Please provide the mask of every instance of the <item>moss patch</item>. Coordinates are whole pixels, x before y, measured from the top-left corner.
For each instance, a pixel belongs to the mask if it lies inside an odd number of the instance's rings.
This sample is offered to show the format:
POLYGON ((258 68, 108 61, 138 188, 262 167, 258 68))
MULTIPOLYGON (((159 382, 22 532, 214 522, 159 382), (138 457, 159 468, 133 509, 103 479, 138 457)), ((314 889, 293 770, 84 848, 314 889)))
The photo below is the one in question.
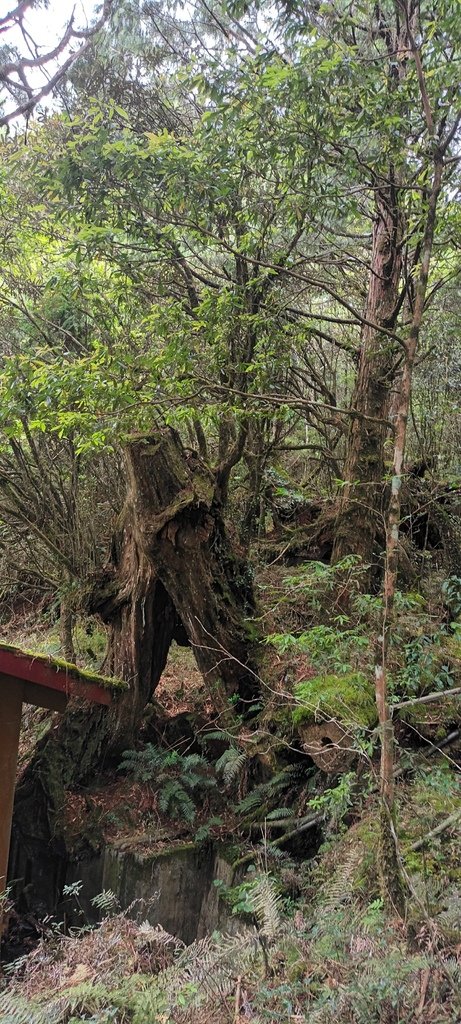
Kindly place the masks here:
POLYGON ((442 659, 444 658, 450 665, 455 675, 461 675, 461 638, 458 632, 454 635, 451 635, 444 637, 440 650, 442 659))
POLYGON ((296 726, 302 723, 312 724, 325 719, 331 719, 370 728, 376 724, 377 718, 374 690, 371 683, 363 673, 352 672, 339 675, 319 675, 307 681, 299 683, 293 693, 300 704, 293 710, 293 721, 296 726))

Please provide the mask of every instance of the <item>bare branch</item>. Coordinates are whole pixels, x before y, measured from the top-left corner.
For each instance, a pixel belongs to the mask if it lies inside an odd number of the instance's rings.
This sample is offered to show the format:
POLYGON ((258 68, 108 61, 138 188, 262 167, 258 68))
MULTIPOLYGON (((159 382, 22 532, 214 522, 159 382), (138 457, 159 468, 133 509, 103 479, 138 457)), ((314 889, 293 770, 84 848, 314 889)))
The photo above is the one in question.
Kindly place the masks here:
MULTIPOLYGON (((60 82, 73 64, 85 51, 90 41, 101 28, 109 16, 113 0, 104 0, 101 14, 94 24, 86 29, 75 28, 73 12, 60 40, 53 48, 42 54, 38 54, 38 47, 27 32, 29 51, 32 44, 38 56, 32 57, 19 57, 15 60, 10 60, 0 67, 0 84, 11 96, 21 91, 27 95, 14 109, 0 114, 0 127, 23 115, 29 115, 33 110, 60 82), (42 87, 35 86, 28 80, 26 72, 39 69, 45 70, 47 65, 63 56, 64 52, 74 41, 79 43, 70 53, 42 87), (16 75, 18 80, 12 79, 11 75, 16 75)), ((0 20, 0 32, 3 33, 15 26, 23 28, 22 21, 28 10, 33 7, 33 0, 24 0, 0 20)))

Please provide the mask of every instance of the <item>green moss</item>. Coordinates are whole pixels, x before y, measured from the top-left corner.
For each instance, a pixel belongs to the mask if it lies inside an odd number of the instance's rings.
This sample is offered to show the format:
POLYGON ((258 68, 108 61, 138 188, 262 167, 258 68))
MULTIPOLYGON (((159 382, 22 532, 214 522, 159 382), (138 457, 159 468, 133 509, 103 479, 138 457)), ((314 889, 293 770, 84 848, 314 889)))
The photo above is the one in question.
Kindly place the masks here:
POLYGON ((92 622, 89 629, 88 620, 79 619, 75 625, 73 631, 73 640, 78 659, 82 663, 89 669, 99 674, 107 652, 108 640, 107 632, 96 624, 92 622))
POLYGON ((440 650, 443 657, 443 654, 447 659, 453 663, 454 668, 460 668, 461 660, 461 638, 458 634, 444 637, 440 650))
POLYGON ((171 841, 168 846, 144 853, 141 852, 135 853, 135 859, 142 863, 146 861, 157 861, 163 859, 167 859, 182 856, 187 856, 197 851, 197 845, 192 841, 179 841, 177 842, 171 841))
POLYGON ((319 675, 296 686, 294 693, 299 703, 292 713, 294 725, 304 723, 311 724, 327 718, 371 728, 376 724, 377 718, 374 690, 371 682, 362 672, 351 672, 340 675, 319 675))
POLYGON ((128 684, 123 680, 105 677, 89 670, 80 668, 74 664, 68 662, 63 659, 50 656, 41 652, 16 647, 1 641, 0 646, 0 650, 8 651, 18 656, 27 656, 34 660, 45 664, 58 671, 63 671, 69 676, 79 681, 86 683, 94 683, 112 691, 128 689, 128 684))

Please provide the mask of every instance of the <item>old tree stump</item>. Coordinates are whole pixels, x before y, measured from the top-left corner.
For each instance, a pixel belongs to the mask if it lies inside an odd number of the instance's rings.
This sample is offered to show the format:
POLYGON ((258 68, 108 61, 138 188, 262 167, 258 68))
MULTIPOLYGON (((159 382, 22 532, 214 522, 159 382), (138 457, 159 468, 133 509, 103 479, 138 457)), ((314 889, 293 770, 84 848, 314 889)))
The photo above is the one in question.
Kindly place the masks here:
POLYGON ((130 686, 109 709, 69 708, 58 723, 40 741, 17 787, 13 827, 15 855, 13 869, 16 877, 27 877, 33 906, 34 895, 41 892, 49 909, 62 884, 68 852, 63 822, 66 791, 86 783, 123 750, 134 745, 145 707, 151 699, 164 669, 172 639, 192 647, 199 667, 218 704, 225 707, 230 697, 236 698, 243 714, 258 694, 256 644, 250 639, 247 621, 255 611, 251 573, 233 544, 224 525, 220 478, 196 454, 186 451, 176 430, 166 427, 151 436, 132 439, 125 448, 127 490, 125 506, 113 538, 109 560, 94 582, 87 603, 87 611, 99 615, 109 628, 109 646, 103 674, 124 679, 130 686), (48 869, 53 858, 53 873, 48 869))

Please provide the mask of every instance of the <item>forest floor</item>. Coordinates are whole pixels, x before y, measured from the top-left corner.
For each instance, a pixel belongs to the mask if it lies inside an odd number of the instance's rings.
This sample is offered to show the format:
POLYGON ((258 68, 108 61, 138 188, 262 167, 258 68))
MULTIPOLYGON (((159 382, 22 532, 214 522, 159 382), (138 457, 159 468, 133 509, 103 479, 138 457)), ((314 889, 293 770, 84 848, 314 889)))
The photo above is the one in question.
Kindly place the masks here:
MULTIPOLYGON (((231 841, 249 873, 220 894, 240 923, 236 936, 211 936, 186 948, 178 939, 109 907, 100 926, 67 932, 49 922, 30 953, 9 966, 0 995, 0 1021, 4 1024, 233 1024, 247 1019, 257 1024, 457 1024, 461 1021, 460 707, 446 694, 461 679, 461 652, 456 624, 447 623, 437 576, 422 592, 399 595, 399 633, 393 658, 398 697, 440 689, 442 698, 417 718, 397 721, 396 767, 399 851, 408 903, 404 921, 384 901, 377 865, 379 861, 377 755, 373 731, 358 723, 354 733, 355 754, 336 772, 320 771, 302 752, 293 722, 293 696, 300 686, 346 684, 366 678, 377 616, 376 598, 361 594, 352 568, 339 573, 319 564, 261 571, 257 584, 264 600, 264 624, 273 644, 271 681, 257 730, 252 734, 239 722, 233 733, 219 727, 219 718, 189 649, 173 646, 152 706, 147 709, 138 749, 120 772, 112 766, 85 790, 66 794, 66 837, 70 848, 91 840, 92 849, 110 842, 143 854, 186 842, 231 841), (171 802, 162 802, 161 774, 176 794, 171 802), (150 760, 152 779, 142 776, 150 760), (350 605, 347 617, 344 611, 344 592, 350 605)), ((58 625, 42 614, 15 615, 2 632, 6 641, 55 655, 60 654, 58 625)), ((78 662, 97 670, 101 667, 106 643, 102 631, 81 621, 74 630, 78 662)), ((48 712, 24 709, 20 771, 53 718, 48 712)))

